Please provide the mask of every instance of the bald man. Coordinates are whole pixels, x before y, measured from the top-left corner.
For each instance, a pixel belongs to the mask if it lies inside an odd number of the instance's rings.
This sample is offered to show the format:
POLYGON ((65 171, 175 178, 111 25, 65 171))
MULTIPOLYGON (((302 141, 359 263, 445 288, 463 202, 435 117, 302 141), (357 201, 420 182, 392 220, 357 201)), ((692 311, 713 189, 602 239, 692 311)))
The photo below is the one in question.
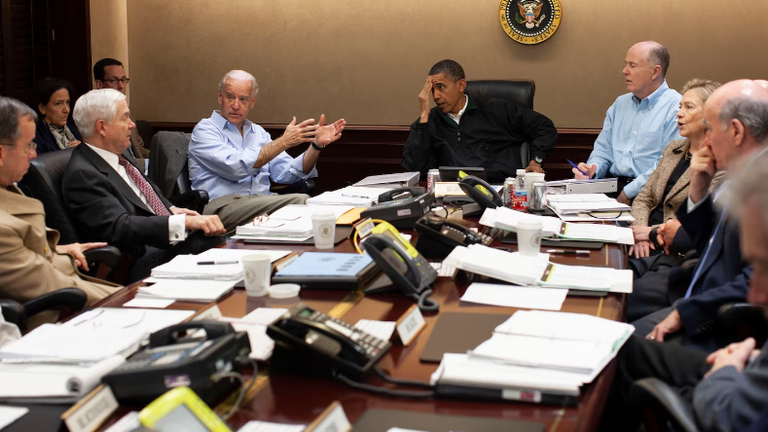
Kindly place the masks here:
POLYGON ((581 162, 573 172, 577 179, 596 178, 618 178, 618 201, 628 204, 638 195, 656 166, 666 145, 673 140, 683 139, 679 136, 676 116, 681 98, 679 93, 668 87, 665 78, 670 62, 668 50, 657 42, 648 41, 635 44, 627 52, 623 73, 628 93, 619 97, 607 111, 602 130, 594 144, 594 149, 586 163, 581 162))

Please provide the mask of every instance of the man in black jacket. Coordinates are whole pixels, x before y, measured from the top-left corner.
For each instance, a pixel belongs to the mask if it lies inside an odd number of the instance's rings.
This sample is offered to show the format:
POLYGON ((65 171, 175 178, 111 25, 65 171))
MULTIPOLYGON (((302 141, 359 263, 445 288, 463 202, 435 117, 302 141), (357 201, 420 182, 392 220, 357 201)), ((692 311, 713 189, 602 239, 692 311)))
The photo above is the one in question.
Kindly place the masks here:
POLYGON ((502 183, 506 177, 514 176, 517 169, 524 168, 528 171, 543 172, 541 164, 547 155, 554 149, 557 133, 554 125, 550 119, 530 109, 515 105, 500 99, 492 99, 484 103, 464 93, 466 82, 464 71, 458 63, 452 60, 442 60, 432 67, 419 97, 421 112, 420 118, 411 125, 410 134, 404 148, 402 166, 408 170, 426 173, 429 169, 441 166, 467 166, 484 167, 489 181, 502 183), (532 160, 521 161, 520 146, 526 141, 530 143, 532 160), (430 110, 429 96, 430 92, 437 106, 430 110))

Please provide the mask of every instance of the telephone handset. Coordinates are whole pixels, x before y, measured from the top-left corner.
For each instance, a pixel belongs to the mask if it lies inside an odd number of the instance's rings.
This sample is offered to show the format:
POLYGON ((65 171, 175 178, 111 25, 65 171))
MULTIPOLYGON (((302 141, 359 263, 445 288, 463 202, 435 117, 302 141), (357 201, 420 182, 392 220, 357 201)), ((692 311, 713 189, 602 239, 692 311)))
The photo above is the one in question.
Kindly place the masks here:
POLYGON ((437 272, 421 254, 408 241, 404 239, 394 227, 387 223, 380 223, 373 230, 371 235, 364 240, 363 247, 368 254, 389 278, 395 286, 407 296, 416 299, 420 308, 423 312, 433 312, 438 310, 439 306, 426 298, 433 292, 428 287, 437 279, 437 272))
POLYGON ((404 187, 391 190, 383 193, 379 195, 378 199, 378 203, 414 197, 417 197, 426 193, 426 189, 422 187, 404 187))
POLYGON ((432 215, 426 215, 416 222, 414 227, 419 236, 415 248, 426 257, 443 259, 448 256, 453 249, 457 246, 467 246, 473 244, 481 244, 488 245, 492 242, 493 238, 487 235, 477 232, 472 231, 462 225, 444 218, 432 215))
POLYGON ((290 357, 294 363, 303 363, 307 366, 321 364, 324 368, 354 379, 362 378, 391 348, 391 343, 375 337, 358 329, 346 322, 328 316, 303 304, 299 304, 290 310, 289 314, 269 325, 266 334, 276 342, 274 358, 290 357))
POLYGON ((494 208, 503 206, 503 202, 498 192, 486 182, 477 177, 468 175, 464 175, 459 182, 460 188, 479 205, 483 208, 494 208))

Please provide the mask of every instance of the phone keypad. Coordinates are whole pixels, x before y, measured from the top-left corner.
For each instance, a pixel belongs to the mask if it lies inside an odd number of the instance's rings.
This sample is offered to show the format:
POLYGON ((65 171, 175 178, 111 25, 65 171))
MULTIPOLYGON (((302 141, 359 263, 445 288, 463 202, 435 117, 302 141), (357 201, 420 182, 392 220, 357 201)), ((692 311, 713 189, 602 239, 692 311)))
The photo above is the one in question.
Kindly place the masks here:
POLYGON ((315 322, 323 324, 348 337, 365 350, 366 354, 369 358, 374 358, 391 345, 390 342, 377 338, 356 328, 348 323, 339 319, 333 318, 319 311, 313 311, 306 319, 315 322))

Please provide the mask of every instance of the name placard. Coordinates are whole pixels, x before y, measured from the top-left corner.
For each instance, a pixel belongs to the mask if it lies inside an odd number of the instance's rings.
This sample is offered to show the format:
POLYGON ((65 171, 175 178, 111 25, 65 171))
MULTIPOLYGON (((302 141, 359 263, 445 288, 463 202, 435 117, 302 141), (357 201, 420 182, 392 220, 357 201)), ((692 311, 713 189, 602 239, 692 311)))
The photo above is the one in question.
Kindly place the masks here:
POLYGON ((306 428, 304 432, 347 432, 351 430, 351 425, 341 405, 338 401, 334 401, 306 428))
POLYGON ((70 432, 91 432, 97 430, 100 425, 117 409, 119 405, 110 387, 102 384, 95 389, 84 398, 60 416, 70 432))
POLYGON ((396 323, 396 329, 398 337, 404 346, 408 346, 410 343, 426 325, 425 321, 418 306, 414 303, 396 323))
POLYGON ((435 182, 435 197, 438 198, 449 196, 465 196, 466 194, 461 188, 457 182, 435 182))

